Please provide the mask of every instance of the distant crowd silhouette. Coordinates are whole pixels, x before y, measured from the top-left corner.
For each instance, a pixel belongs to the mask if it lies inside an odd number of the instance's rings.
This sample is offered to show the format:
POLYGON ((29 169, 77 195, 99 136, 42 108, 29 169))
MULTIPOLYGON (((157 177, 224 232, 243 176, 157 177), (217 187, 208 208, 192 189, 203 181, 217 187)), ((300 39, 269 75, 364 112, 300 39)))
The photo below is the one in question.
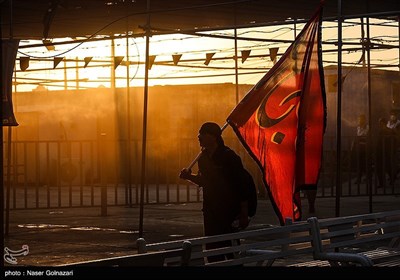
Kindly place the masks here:
POLYGON ((375 173, 377 180, 376 188, 379 189, 386 186, 393 186, 395 183, 400 172, 399 164, 400 160, 400 121, 398 118, 398 113, 394 110, 390 112, 389 119, 381 116, 378 120, 378 127, 377 131, 370 135, 370 128, 365 114, 360 114, 358 117, 358 123, 356 129, 356 135, 352 145, 352 153, 355 159, 353 162, 356 172, 356 184, 366 183, 367 178, 367 174, 371 174, 375 173), (367 157, 368 152, 372 155, 370 164, 368 164, 369 161, 367 157), (372 145, 368 145, 370 140, 372 145))

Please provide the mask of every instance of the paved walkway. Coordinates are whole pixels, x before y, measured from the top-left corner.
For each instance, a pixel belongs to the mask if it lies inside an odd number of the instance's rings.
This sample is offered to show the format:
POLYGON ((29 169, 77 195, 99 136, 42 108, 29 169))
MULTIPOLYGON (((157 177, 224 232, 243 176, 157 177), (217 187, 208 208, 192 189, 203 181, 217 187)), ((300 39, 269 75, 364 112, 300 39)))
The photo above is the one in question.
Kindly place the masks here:
MULTIPOLYGON (((139 207, 109 207, 105 217, 101 216, 100 208, 77 208, 26 210, 14 210, 10 212, 10 220, 9 235, 4 238, 5 246, 12 250, 20 250, 24 244, 29 246, 29 254, 17 257, 17 266, 51 266, 75 262, 136 253, 135 242, 138 237, 139 213, 139 207)), ((144 237, 149 243, 202 236, 202 219, 200 202, 189 204, 165 205, 146 205, 144 209, 144 237)), ((251 223, 251 227, 260 227, 280 224, 268 199, 260 199, 257 213, 251 223)), ((369 213, 368 197, 360 197, 358 198, 341 198, 341 216, 369 213)), ((400 196, 379 196, 373 198, 373 212, 385 211, 399 209, 400 205, 400 196)), ((317 198, 315 215, 319 218, 335 217, 335 198, 317 198)), ((307 201, 303 199, 303 208, 308 210, 307 201)), ((310 216, 305 212, 304 219, 310 216)))

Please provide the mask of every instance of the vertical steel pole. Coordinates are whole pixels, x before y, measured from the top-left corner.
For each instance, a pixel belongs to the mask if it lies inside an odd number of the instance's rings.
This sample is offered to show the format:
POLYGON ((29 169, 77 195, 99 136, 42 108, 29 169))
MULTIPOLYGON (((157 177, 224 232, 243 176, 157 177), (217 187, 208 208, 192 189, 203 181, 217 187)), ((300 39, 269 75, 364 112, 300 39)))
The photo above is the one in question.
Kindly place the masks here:
MULTIPOLYGON (((370 128, 371 130, 371 119, 372 117, 371 104, 372 99, 371 94, 371 77, 370 56, 370 32, 369 17, 368 15, 366 20, 367 32, 367 41, 366 39, 367 44, 366 48, 367 60, 367 79, 368 99, 368 109, 370 128)), ((372 182, 369 182, 368 186, 369 186, 369 211, 371 214, 373 210, 372 203, 372 182)), ((371 133, 369 133, 368 140, 371 140, 371 133)), ((373 145, 369 145, 370 147, 373 145)), ((368 180, 371 181, 373 180, 368 180)))
POLYGON ((147 14, 148 12, 147 23, 145 28, 146 34, 146 55, 145 70, 144 93, 143 121, 143 125, 142 148, 142 153, 141 176, 140 201, 140 207, 139 228, 139 238, 143 236, 143 229, 144 199, 144 190, 146 179, 146 152, 147 118, 148 91, 148 83, 149 61, 149 39, 151 34, 150 25, 150 0, 147 0, 147 14))
POLYGON ((240 103, 239 102, 239 93, 238 68, 238 55, 237 36, 237 30, 236 26, 237 22, 237 12, 236 3, 234 6, 234 39, 235 57, 235 86, 236 100, 236 104, 240 103))
MULTIPOLYGON (((12 137, 12 127, 8 126, 7 150, 7 184, 6 203, 5 224, 5 230, 4 235, 8 237, 9 231, 9 220, 10 200, 11 178, 11 155, 12 151, 11 147, 12 137)), ((13 39, 13 2, 14 1, 10 0, 10 31, 9 35, 10 39, 13 39)), ((3 132, 1 135, 1 142, 2 154, 3 152, 3 132)), ((2 155, 2 161, 3 159, 3 153, 2 155)), ((3 166, 1 166, 1 167, 3 171, 3 166)), ((2 175, 2 179, 3 181, 3 177, 2 175)))
POLYGON ((342 19, 343 21, 342 15, 341 0, 338 0, 338 53, 337 86, 337 141, 336 145, 337 155, 336 183, 336 190, 335 209, 335 213, 336 217, 340 217, 340 202, 342 182, 341 179, 341 116, 342 82, 342 23, 342 19))
POLYGON ((127 98, 127 143, 128 165, 128 196, 129 206, 132 207, 132 184, 131 155, 131 132, 130 111, 130 105, 131 107, 130 100, 130 70, 129 49, 129 40, 128 27, 127 25, 126 44, 126 61, 127 65, 126 70, 126 76, 127 98))

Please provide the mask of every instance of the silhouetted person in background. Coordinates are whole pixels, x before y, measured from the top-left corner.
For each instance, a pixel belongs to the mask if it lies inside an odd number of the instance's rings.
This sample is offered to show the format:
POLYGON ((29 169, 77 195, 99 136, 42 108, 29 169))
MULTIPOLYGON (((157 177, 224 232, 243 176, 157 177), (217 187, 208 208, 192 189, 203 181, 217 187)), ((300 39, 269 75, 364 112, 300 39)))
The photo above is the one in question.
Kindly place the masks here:
MULTIPOLYGON (((247 189, 243 183, 243 167, 241 159, 235 152, 225 145, 221 135, 222 131, 217 123, 207 122, 200 127, 198 137, 202 152, 198 160, 198 173, 194 174, 186 168, 181 171, 179 177, 191 181, 203 189, 203 209, 204 233, 206 236, 230 233, 238 230, 232 223, 236 220, 239 224, 239 228, 247 228, 249 221, 248 217, 247 198, 247 189)), ((217 243, 207 244, 206 248, 210 249, 231 246, 231 242, 219 242, 217 243)), ((207 261, 212 262, 225 259, 224 255, 209 257, 207 261)), ((227 254, 226 258, 232 258, 233 256, 227 254)))
POLYGON ((315 208, 315 202, 317 194, 317 186, 316 184, 312 186, 311 186, 307 189, 303 189, 303 193, 304 192, 308 202, 308 212, 311 214, 315 213, 316 209, 315 208))
POLYGON ((398 119, 396 111, 391 110, 389 119, 386 124, 388 128, 393 129, 397 132, 398 131, 400 130, 400 120, 398 119))
POLYGON ((367 138, 369 131, 369 127, 367 123, 365 114, 360 114, 358 118, 358 123, 356 131, 356 135, 353 146, 356 157, 356 162, 357 178, 356 182, 357 184, 361 183, 362 176, 366 174, 366 164, 367 166, 366 160, 367 142, 367 138))
POLYGON ((398 163, 400 155, 399 147, 400 145, 400 121, 398 118, 398 114, 395 109, 390 112, 390 117, 388 122, 387 123, 387 127, 391 129, 393 131, 394 139, 393 147, 392 151, 393 153, 391 156, 391 162, 393 169, 392 171, 393 175, 392 182, 393 184, 396 179, 397 175, 399 171, 398 168, 398 163))
POLYGON ((389 177, 389 183, 390 185, 394 184, 395 175, 393 163, 393 156, 396 150, 395 139, 395 134, 394 130, 389 128, 387 125, 388 122, 386 118, 379 118, 379 125, 378 136, 376 146, 376 169, 378 180, 378 184, 377 188, 383 188, 386 184, 386 173, 389 177))

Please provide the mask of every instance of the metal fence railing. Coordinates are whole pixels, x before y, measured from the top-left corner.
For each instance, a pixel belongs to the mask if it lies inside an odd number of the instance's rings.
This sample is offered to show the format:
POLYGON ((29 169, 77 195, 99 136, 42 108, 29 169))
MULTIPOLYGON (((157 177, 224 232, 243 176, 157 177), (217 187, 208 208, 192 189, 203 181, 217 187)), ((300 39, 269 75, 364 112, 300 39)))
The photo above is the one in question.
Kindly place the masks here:
MULTIPOLYGON (((9 161, 5 159, 3 169, 5 192, 5 199, 9 199, 10 209, 52 208, 65 207, 84 207, 99 206, 106 197, 107 205, 138 205, 141 185, 141 141, 132 141, 128 147, 128 141, 63 141, 15 141, 11 143, 11 166, 6 165, 9 161)), ((158 150, 153 148, 156 143, 149 140, 146 167, 146 175, 144 187, 145 192, 144 203, 149 204, 161 204, 198 202, 202 200, 202 194, 197 187, 184 182, 178 178, 179 171, 193 160, 199 150, 197 141, 190 139, 177 141, 161 155, 158 150)), ((383 182, 379 182, 378 171, 387 169, 388 161, 377 156, 377 152, 370 150, 371 157, 367 158, 363 169, 357 159, 359 153, 354 147, 353 138, 342 139, 341 196, 367 196, 371 190, 373 195, 400 195, 400 152, 398 148, 392 150, 390 167, 393 173, 397 173, 397 178, 391 182, 386 173, 383 182), (358 173, 363 170, 365 174, 359 178, 358 173), (382 163, 376 162, 378 157, 382 163), (367 160, 372 163, 367 165, 367 160)), ((334 139, 325 138, 323 158, 317 193, 317 197, 332 197, 336 195, 336 155, 334 139)), ((259 187, 261 196, 268 197, 262 185, 261 174, 250 157, 237 141, 228 138, 225 142, 240 154, 244 164, 250 171, 259 187)), ((390 155, 384 154, 385 159, 390 155)), ((2 153, 6 157, 8 153, 2 153)))

